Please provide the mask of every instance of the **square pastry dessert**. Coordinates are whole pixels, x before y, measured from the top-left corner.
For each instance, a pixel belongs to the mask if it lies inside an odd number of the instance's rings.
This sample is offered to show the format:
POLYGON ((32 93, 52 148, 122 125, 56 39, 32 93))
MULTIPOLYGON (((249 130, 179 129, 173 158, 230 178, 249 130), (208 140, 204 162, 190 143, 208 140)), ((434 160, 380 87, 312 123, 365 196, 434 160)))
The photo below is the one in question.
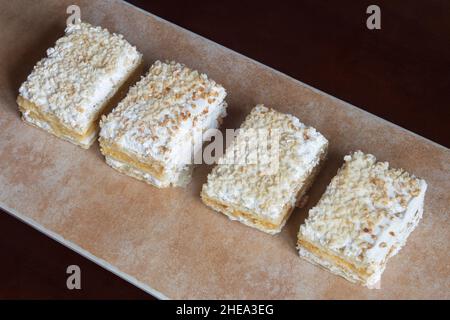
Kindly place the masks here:
POLYGON ((268 233, 273 234, 280 232, 296 205, 300 203, 302 198, 313 181, 327 154, 328 142, 326 138, 313 128, 305 125, 292 115, 281 113, 258 104, 246 118, 238 132, 234 141, 227 149, 224 156, 220 158, 217 165, 208 176, 207 181, 202 188, 201 197, 204 203, 217 211, 223 213, 233 220, 237 220, 247 225, 268 233))
POLYGON ((112 108, 118 99, 119 92, 131 84, 132 79, 136 78, 139 74, 142 57, 135 47, 129 44, 121 35, 111 34, 105 29, 92 26, 86 23, 81 23, 68 26, 63 37, 58 40, 53 48, 47 49, 47 56, 37 63, 25 82, 21 85, 17 101, 24 121, 47 131, 58 137, 71 142, 84 148, 88 148, 95 141, 98 131, 98 120, 101 114, 112 108))
POLYGON ((108 164, 119 171, 158 187, 183 186, 190 182, 193 165, 193 156, 202 145, 194 142, 194 137, 210 129, 218 128, 222 120, 226 115, 226 90, 220 85, 206 76, 179 63, 173 62, 164 63, 160 61, 156 61, 145 76, 136 85, 132 87, 127 95, 109 115, 102 118, 101 123, 100 141, 101 151, 105 156, 108 164))
POLYGON ((403 170, 390 168, 388 162, 377 162, 375 156, 358 151, 345 157, 345 162, 327 188, 317 205, 309 210, 309 215, 305 222, 300 228, 298 235, 298 248, 301 257, 353 282, 372 287, 379 281, 389 258, 395 255, 405 243, 410 233, 414 230, 422 216, 424 197, 427 186, 425 181, 407 173, 403 170))

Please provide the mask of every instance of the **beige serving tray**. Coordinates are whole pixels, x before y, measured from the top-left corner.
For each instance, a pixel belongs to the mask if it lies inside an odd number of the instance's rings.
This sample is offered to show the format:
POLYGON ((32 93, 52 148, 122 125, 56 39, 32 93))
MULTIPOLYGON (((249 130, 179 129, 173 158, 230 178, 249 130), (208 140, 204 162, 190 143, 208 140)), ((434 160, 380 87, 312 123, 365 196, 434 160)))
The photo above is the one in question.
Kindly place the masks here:
POLYGON ((254 299, 317 298, 450 298, 450 196, 450 154, 449 150, 212 42, 123 2, 116 1, 26 1, 2 1, 0 14, 0 206, 16 217, 159 298, 250 298, 254 299), (329 158, 310 193, 310 198, 306 208, 296 210, 280 235, 271 236, 232 221, 204 206, 199 198, 200 188, 211 168, 204 165, 195 170, 193 181, 186 189, 178 188, 161 190, 118 173, 105 164, 96 143, 87 151, 21 122, 15 101, 19 86, 45 52, 63 32, 66 19, 66 7, 74 2, 81 6, 82 19, 122 34, 142 52, 147 66, 157 59, 174 59, 205 72, 228 89, 229 115, 224 123, 225 127, 238 127, 244 117, 255 104, 261 103, 298 116, 304 123, 314 126, 330 140, 329 158), (382 278, 381 290, 370 290, 350 283, 300 259, 295 248, 296 234, 310 207, 315 204, 347 153, 357 149, 375 154, 379 158, 424 178, 428 181, 424 218, 399 254, 391 260, 382 278))

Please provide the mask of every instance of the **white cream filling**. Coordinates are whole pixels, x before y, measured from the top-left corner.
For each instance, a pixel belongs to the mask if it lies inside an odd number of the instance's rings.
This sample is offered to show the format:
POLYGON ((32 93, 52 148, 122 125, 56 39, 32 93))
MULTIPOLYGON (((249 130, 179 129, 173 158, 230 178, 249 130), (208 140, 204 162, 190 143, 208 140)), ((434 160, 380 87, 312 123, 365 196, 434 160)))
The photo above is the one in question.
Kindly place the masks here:
POLYGON ((137 178, 145 181, 160 188, 172 186, 179 186, 183 187, 187 185, 190 181, 193 167, 191 166, 185 167, 177 171, 173 170, 167 170, 164 175, 164 179, 159 179, 148 173, 124 162, 113 158, 109 156, 106 156, 106 162, 112 167, 119 170, 125 170, 125 173, 137 178))
POLYGON ((215 107, 201 123, 201 124, 194 127, 190 119, 186 125, 182 127, 181 131, 177 136, 177 138, 172 141, 169 147, 172 151, 167 164, 168 166, 178 168, 193 164, 193 156, 202 150, 203 142, 207 137, 201 135, 208 129, 216 129, 220 126, 218 120, 226 116, 226 109, 227 105, 224 101, 216 107, 215 107), (198 133, 203 140, 198 143, 194 143, 194 139, 198 133))
POLYGON ((87 129, 90 125, 93 118, 101 109, 105 104, 118 90, 121 84, 126 81, 129 75, 133 72, 140 62, 140 58, 139 54, 135 54, 128 52, 119 58, 116 69, 107 77, 103 77, 98 80, 93 91, 94 92, 91 96, 87 97, 86 105, 84 106, 85 110, 80 116, 80 124, 83 128, 87 129), (134 64, 129 62, 134 61, 134 64))
POLYGON ((427 185, 424 180, 420 180, 420 191, 419 195, 411 199, 405 211, 400 219, 396 219, 392 221, 386 218, 387 219, 381 223, 389 226, 384 229, 374 244, 373 248, 367 251, 367 260, 369 263, 378 264, 382 263, 388 253, 393 245, 397 245, 399 243, 403 243, 409 234, 408 224, 413 223, 417 212, 423 206, 425 191, 426 193, 427 185), (381 243, 386 243, 385 247, 380 246, 381 243), (391 235, 392 232, 394 236, 391 235))
POLYGON ((374 273, 367 281, 371 286, 380 280, 381 274, 384 270, 388 259, 397 254, 404 245, 409 235, 416 227, 422 216, 423 212, 424 198, 427 187, 426 181, 420 179, 420 188, 421 190, 418 196, 411 199, 404 214, 402 219, 396 220, 389 225, 379 237, 375 243, 373 248, 367 251, 367 259, 372 266, 374 273), (382 247, 379 245, 386 242, 386 246, 382 247))
POLYGON ((158 187, 163 187, 168 186, 169 182, 163 181, 162 181, 143 171, 138 169, 118 160, 112 158, 106 155, 105 160, 106 158, 106 163, 112 167, 118 170, 126 170, 127 173, 129 173, 135 177, 140 178, 158 187))

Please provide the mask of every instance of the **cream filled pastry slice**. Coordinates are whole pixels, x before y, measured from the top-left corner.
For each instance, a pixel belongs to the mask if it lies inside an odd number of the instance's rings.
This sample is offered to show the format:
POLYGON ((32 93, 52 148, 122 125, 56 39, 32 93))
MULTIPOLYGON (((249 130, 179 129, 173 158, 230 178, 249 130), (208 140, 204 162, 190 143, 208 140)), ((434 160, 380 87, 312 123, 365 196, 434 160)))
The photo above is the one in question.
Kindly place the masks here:
POLYGON ((98 130, 98 119, 102 113, 111 108, 118 98, 122 89, 127 87, 138 72, 142 59, 141 54, 120 35, 109 33, 106 29, 92 26, 86 23, 81 23, 68 26, 65 31, 65 35, 56 42, 55 46, 47 50, 47 56, 37 63, 32 72, 21 86, 17 100, 24 121, 47 131, 58 137, 71 142, 84 148, 88 148, 95 140, 98 130))
POLYGON ((195 137, 202 137, 207 130, 218 128, 222 120, 226 115, 226 90, 220 85, 205 75, 191 69, 180 63, 156 61, 151 67, 146 76, 130 89, 129 93, 109 115, 103 117, 100 124, 101 130, 99 139, 102 153, 104 154, 109 165, 119 171, 158 187, 183 186, 190 182, 194 154, 201 149, 201 143, 195 143, 195 137))
POLYGON ((267 233, 274 234, 280 232, 296 205, 302 202, 302 198, 313 181, 327 154, 328 141, 325 137, 313 128, 305 125, 292 115, 281 113, 258 104, 246 118, 236 136, 235 140, 227 149, 224 156, 220 158, 217 165, 208 176, 207 181, 203 186, 201 196, 204 203, 215 210, 227 215, 230 219, 238 221, 267 233))
POLYGON ((301 257, 353 282, 361 284, 371 288, 379 281, 389 258, 397 254, 406 241, 410 233, 414 230, 422 216, 424 200, 427 185, 425 181, 410 174, 401 169, 389 168, 388 162, 377 162, 375 156, 358 151, 345 157, 345 163, 332 180, 317 205, 309 210, 309 215, 305 222, 300 228, 298 235, 298 248, 301 257))

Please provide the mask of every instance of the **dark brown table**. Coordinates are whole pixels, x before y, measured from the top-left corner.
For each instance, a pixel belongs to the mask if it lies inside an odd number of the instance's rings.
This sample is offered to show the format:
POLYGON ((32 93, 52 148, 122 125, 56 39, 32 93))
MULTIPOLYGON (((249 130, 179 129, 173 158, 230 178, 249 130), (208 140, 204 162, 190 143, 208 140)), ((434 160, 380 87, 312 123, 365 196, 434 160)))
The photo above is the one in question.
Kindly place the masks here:
MULTIPOLYGON (((136 5, 179 25, 283 72, 306 83, 386 119, 445 146, 450 146, 450 3, 444 0, 412 1, 325 1, 305 0, 292 2, 280 1, 267 3, 238 1, 234 2, 200 1, 179 2, 170 0, 160 1, 146 1, 130 0, 136 5), (366 25, 366 7, 374 3, 381 7, 381 30, 367 30, 366 25)), ((152 297, 140 290, 5 213, 0 212, 0 298, 31 298, 88 299, 101 298, 148 299, 152 297), (82 290, 67 290, 66 285, 66 267, 72 264, 80 265, 82 272, 82 290)))

